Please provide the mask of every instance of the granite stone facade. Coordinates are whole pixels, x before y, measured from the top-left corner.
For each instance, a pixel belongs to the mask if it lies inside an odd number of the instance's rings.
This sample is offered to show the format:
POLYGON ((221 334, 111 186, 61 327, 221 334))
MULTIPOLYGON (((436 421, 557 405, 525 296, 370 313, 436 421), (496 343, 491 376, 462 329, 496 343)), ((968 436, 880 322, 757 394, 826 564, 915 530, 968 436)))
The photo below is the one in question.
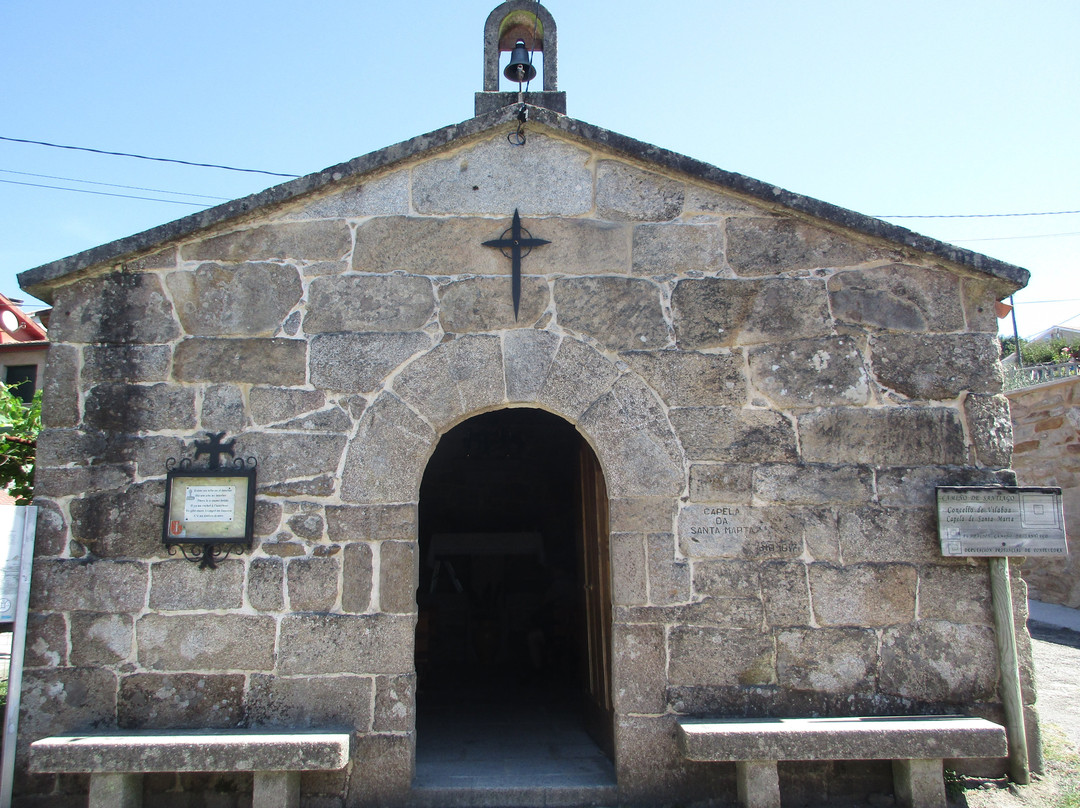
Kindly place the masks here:
MULTIPOLYGON (((545 409, 573 425, 599 459, 609 496, 615 761, 620 799, 626 804, 693 801, 728 774, 682 760, 672 730, 679 715, 796 716, 959 712, 1002 720, 987 563, 940 556, 934 512, 935 484, 1014 483, 997 360, 995 301, 1022 284, 1005 274, 814 214, 662 159, 536 114, 521 148, 506 141, 516 123, 508 113, 319 178, 141 242, 116 256, 23 277, 24 285, 54 302, 38 475, 41 508, 21 722, 22 739, 107 728, 344 727, 356 734, 347 773, 304 777, 306 806, 408 804, 416 739, 414 631, 417 618, 417 512, 421 478, 441 435, 481 413, 512 407, 545 409), (259 463, 255 546, 210 572, 168 555, 160 542, 166 458, 189 455, 192 437, 225 429, 259 463), (500 237, 516 208, 533 236, 551 241, 524 259, 520 315, 513 318, 508 259, 481 242, 500 237)), ((79 782, 37 775, 17 785, 28 805, 60 804, 79 782)), ((167 801, 183 790, 213 790, 222 778, 157 776, 146 779, 167 801)), ((1027 697, 1032 702, 1029 648, 1023 646, 1027 697)))

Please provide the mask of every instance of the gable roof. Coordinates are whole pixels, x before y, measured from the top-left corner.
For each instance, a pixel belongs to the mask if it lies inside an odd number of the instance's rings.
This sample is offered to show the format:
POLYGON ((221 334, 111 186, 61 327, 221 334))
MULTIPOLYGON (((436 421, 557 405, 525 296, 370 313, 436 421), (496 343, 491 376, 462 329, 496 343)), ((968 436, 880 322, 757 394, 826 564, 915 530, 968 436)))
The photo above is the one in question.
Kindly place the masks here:
MULTIPOLYGON (((434 154, 495 129, 516 123, 519 108, 516 104, 411 139, 271 188, 20 273, 18 278, 21 288, 51 304, 53 288, 62 280, 99 265, 116 263, 229 221, 249 217, 265 209, 320 191, 347 184, 347 180, 406 161, 434 154)), ((984 274, 1001 282, 1002 297, 1026 285, 1031 274, 1027 270, 997 259, 939 241, 889 223, 780 188, 569 117, 544 108, 528 106, 528 126, 545 128, 609 151, 762 201, 772 207, 777 206, 805 214, 860 234, 937 257, 984 274)))
POLYGON ((19 346, 25 346, 36 345, 48 342, 47 332, 40 322, 25 313, 17 304, 23 301, 16 301, 0 293, 0 346, 12 345, 19 346), (15 323, 13 328, 2 316, 6 312, 10 312, 10 317, 14 317, 15 323))
POLYGON ((1075 341, 1080 340, 1080 329, 1071 328, 1060 325, 1055 325, 1050 328, 1040 332, 1028 340, 1029 343, 1036 343, 1049 342, 1056 339, 1069 340, 1075 341))

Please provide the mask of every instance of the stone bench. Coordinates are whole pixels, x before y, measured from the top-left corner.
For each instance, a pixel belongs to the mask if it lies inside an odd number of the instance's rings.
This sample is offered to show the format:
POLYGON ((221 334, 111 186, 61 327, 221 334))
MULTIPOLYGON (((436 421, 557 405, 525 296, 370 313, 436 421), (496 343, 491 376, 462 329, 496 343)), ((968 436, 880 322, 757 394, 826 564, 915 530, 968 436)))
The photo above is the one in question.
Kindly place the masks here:
POLYGON ((743 808, 781 808, 777 761, 838 760, 892 760, 895 796, 899 804, 908 808, 946 808, 943 774, 943 759, 1006 757, 1007 747, 1005 728, 983 719, 952 716, 922 717, 822 718, 792 719, 679 719, 678 738, 682 754, 689 760, 707 762, 736 762, 738 797, 743 808))
POLYGON ((252 808, 298 808, 301 771, 340 770, 348 764, 351 736, 347 733, 279 733, 202 731, 198 732, 144 732, 129 734, 91 734, 51 737, 32 742, 30 749, 30 771, 41 773, 90 773, 89 808, 139 808, 142 804, 142 777, 145 773, 168 772, 254 772, 252 808))

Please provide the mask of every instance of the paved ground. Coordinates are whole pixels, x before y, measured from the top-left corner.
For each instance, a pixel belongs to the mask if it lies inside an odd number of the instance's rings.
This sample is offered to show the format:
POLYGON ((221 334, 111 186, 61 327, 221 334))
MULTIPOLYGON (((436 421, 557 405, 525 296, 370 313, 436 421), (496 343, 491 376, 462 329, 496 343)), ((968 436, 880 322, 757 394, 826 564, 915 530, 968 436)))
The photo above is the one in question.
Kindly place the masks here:
POLYGON ((1033 638, 1033 651, 1038 692, 1038 711, 1043 722, 1053 724, 1062 729, 1074 745, 1080 746, 1080 633, 1039 623, 1031 623, 1029 629, 1033 638))
POLYGON ((956 808, 1055 808, 1080 804, 1077 797, 1080 787, 1077 772, 1077 756, 1080 752, 1080 629, 1080 611, 1055 607, 1051 609, 1032 608, 1032 613, 1041 619, 1029 622, 1038 691, 1038 708, 1048 766, 1044 777, 1032 777, 1032 784, 1022 787, 1010 786, 1005 781, 985 783, 982 789, 968 790, 958 801, 949 803, 956 808))

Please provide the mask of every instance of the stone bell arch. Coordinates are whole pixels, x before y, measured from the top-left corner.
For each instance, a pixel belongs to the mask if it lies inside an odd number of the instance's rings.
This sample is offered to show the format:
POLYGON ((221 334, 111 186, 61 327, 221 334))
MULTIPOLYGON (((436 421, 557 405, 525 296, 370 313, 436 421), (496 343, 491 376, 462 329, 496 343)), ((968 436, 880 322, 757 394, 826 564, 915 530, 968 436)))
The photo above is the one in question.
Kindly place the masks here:
POLYGON ((486 20, 484 32, 484 68, 483 91, 475 94, 475 114, 480 115, 518 102, 517 92, 499 92, 499 67, 500 53, 511 51, 518 39, 523 40, 530 51, 543 52, 542 91, 524 93, 523 101, 528 104, 549 109, 562 114, 566 114, 566 93, 558 91, 558 43, 556 22, 545 7, 532 0, 507 0, 492 11, 486 20))

